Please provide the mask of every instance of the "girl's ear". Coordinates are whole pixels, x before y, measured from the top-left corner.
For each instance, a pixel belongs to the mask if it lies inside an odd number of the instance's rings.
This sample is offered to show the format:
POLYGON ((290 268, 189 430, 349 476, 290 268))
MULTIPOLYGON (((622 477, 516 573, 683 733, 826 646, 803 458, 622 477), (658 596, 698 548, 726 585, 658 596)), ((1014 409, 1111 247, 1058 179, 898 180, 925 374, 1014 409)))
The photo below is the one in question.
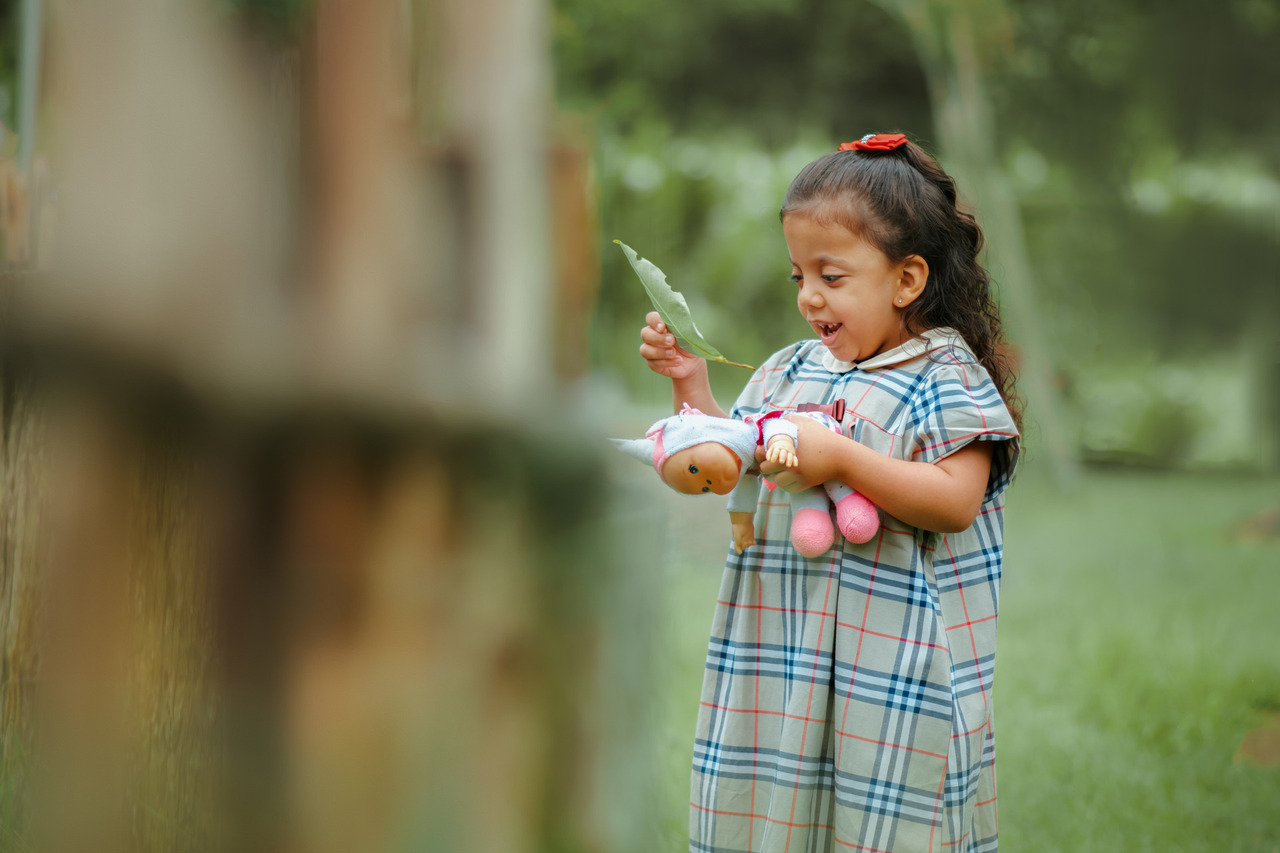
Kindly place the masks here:
POLYGON ((924 258, 918 255, 909 255, 901 264, 898 284, 894 294, 894 306, 900 308, 904 308, 918 298, 923 291, 927 282, 929 271, 928 263, 924 258))

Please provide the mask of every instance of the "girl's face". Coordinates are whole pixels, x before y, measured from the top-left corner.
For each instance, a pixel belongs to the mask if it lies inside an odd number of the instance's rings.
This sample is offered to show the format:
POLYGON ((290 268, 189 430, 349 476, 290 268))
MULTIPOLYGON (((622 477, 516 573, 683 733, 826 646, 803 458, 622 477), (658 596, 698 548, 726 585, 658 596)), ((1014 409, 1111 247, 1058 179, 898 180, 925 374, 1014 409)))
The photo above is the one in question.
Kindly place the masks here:
POLYGON ((896 264, 875 247, 840 224, 820 221, 803 213, 788 213, 782 225, 792 264, 791 280, 798 286, 797 305, 803 316, 837 360, 858 363, 904 343, 910 336, 902 320, 902 311, 922 292, 927 275, 927 264, 917 255, 896 264))

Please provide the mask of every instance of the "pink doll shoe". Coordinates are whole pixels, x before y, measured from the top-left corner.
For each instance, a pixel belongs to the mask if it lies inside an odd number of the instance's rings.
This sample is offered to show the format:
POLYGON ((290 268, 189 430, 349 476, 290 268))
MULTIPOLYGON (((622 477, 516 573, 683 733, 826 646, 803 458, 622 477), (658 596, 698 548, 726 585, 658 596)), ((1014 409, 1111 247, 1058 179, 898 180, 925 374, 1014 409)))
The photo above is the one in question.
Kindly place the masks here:
POLYGON ((836 534, 828 511, 802 507, 793 514, 791 528, 791 541, 796 550, 804 557, 811 558, 820 556, 832 548, 836 534))
POLYGON ((839 500, 836 505, 836 519, 838 528, 847 540, 854 543, 864 543, 871 540, 879 530, 880 522, 877 508, 866 498, 860 494, 855 493, 839 500))

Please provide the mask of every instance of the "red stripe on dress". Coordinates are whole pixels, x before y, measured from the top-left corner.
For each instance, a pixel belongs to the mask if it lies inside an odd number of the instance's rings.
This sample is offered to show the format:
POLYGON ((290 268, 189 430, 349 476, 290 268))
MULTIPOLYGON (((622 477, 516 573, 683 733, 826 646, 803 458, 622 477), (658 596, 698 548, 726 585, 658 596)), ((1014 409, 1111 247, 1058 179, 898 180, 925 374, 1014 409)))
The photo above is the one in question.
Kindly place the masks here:
POLYGON ((949 759, 944 759, 942 772, 939 787, 935 797, 935 801, 934 818, 931 827, 929 843, 929 849, 933 850, 933 840, 938 825, 939 815, 939 808, 943 799, 947 771, 949 764, 949 759))
MULTIPOLYGON (((833 579, 838 578, 838 564, 841 552, 833 549, 830 566, 831 570, 828 575, 826 588, 824 592, 823 612, 819 624, 818 637, 820 642, 824 631, 833 579)), ((806 740, 808 724, 808 716, 811 711, 814 689, 816 685, 818 674, 818 658, 815 654, 812 680, 810 686, 805 713, 806 717, 802 730, 800 741, 800 750, 806 749, 806 740)), ((788 853, 791 837, 791 829, 789 825, 783 852, 788 853)), ((789 819, 794 820, 797 797, 793 795, 789 819)), ((793 791, 799 790, 801 766, 798 761, 796 783, 793 787, 793 791)), ((834 654, 834 638, 833 640, 833 656, 834 654)))
MULTIPOLYGON (((715 703, 701 702, 700 706, 720 712, 736 714, 758 714, 766 717, 771 716, 792 720, 820 723, 829 721, 822 718, 807 717, 802 715, 792 714, 782 711, 744 709, 720 705, 715 703)), ((899 743, 874 739, 835 729, 835 733, 851 739, 882 747, 908 752, 946 761, 947 756, 899 743)))
POLYGON ((792 827, 799 827, 834 830, 833 825, 814 823, 792 823, 764 814, 759 814, 712 809, 691 800, 690 806, 701 811, 720 816, 737 817, 747 817, 751 820, 760 819, 770 823, 792 827))
MULTIPOLYGON (((857 674, 863 639, 866 635, 866 625, 869 608, 873 595, 869 592, 866 597, 857 647, 852 665, 849 687, 849 694, 853 693, 852 687, 857 674)), ((878 536, 876 552, 868 582, 869 586, 874 585, 875 575, 883 542, 883 536, 878 536)), ((851 702, 846 699, 845 706, 839 730, 844 731, 847 727, 847 715, 851 702)), ((837 744, 836 767, 838 772, 840 765, 840 758, 843 746, 843 739, 837 744)))
MULTIPOLYGON (((970 628, 974 625, 981 624, 987 621, 996 620, 998 615, 993 615, 975 620, 971 620, 948 627, 944 630, 949 631, 961 628, 970 628)), ((976 659, 976 651, 975 653, 975 661, 976 659)))

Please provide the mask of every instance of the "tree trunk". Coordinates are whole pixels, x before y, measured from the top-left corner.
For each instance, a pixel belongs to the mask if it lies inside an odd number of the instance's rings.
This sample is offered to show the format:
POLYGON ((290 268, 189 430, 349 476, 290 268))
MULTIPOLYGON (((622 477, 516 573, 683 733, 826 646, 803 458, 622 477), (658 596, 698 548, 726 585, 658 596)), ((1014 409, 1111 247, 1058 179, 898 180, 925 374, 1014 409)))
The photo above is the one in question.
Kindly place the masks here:
POLYGON ((934 118, 945 163, 981 223, 987 240, 984 261, 997 287, 1020 365, 1018 383, 1027 403, 1027 423, 1033 430, 1026 440, 1034 446, 1042 442, 1056 478, 1060 483, 1073 479, 1076 472, 1075 455, 1066 436, 1052 382, 1052 364, 1043 344, 1042 322, 1035 295, 1035 283, 1016 199, 996 158, 998 133, 983 79, 984 56, 993 55, 1011 26, 1008 12, 1000 1, 879 0, 880 4, 909 28, 927 79, 934 118))
MULTIPOLYGON (((551 242, 557 208, 572 224, 557 243, 589 253, 586 170, 569 159, 552 205, 544 4, 532 1, 320 0, 297 53, 233 38, 191 5, 152 0, 61 4, 50 17, 53 102, 65 147, 51 160, 64 198, 54 270, 3 278, 12 334, 4 335, 0 626, 5 641, 0 793, 19 791, 20 828, 0 827, 4 849, 54 851, 606 850, 595 791, 600 751, 590 732, 606 705, 599 671, 611 558, 595 522, 607 497, 604 477, 557 383, 582 357, 556 348, 551 242)), ((568 305, 581 305, 591 289, 582 258, 559 258, 559 269, 575 271, 568 305)))

